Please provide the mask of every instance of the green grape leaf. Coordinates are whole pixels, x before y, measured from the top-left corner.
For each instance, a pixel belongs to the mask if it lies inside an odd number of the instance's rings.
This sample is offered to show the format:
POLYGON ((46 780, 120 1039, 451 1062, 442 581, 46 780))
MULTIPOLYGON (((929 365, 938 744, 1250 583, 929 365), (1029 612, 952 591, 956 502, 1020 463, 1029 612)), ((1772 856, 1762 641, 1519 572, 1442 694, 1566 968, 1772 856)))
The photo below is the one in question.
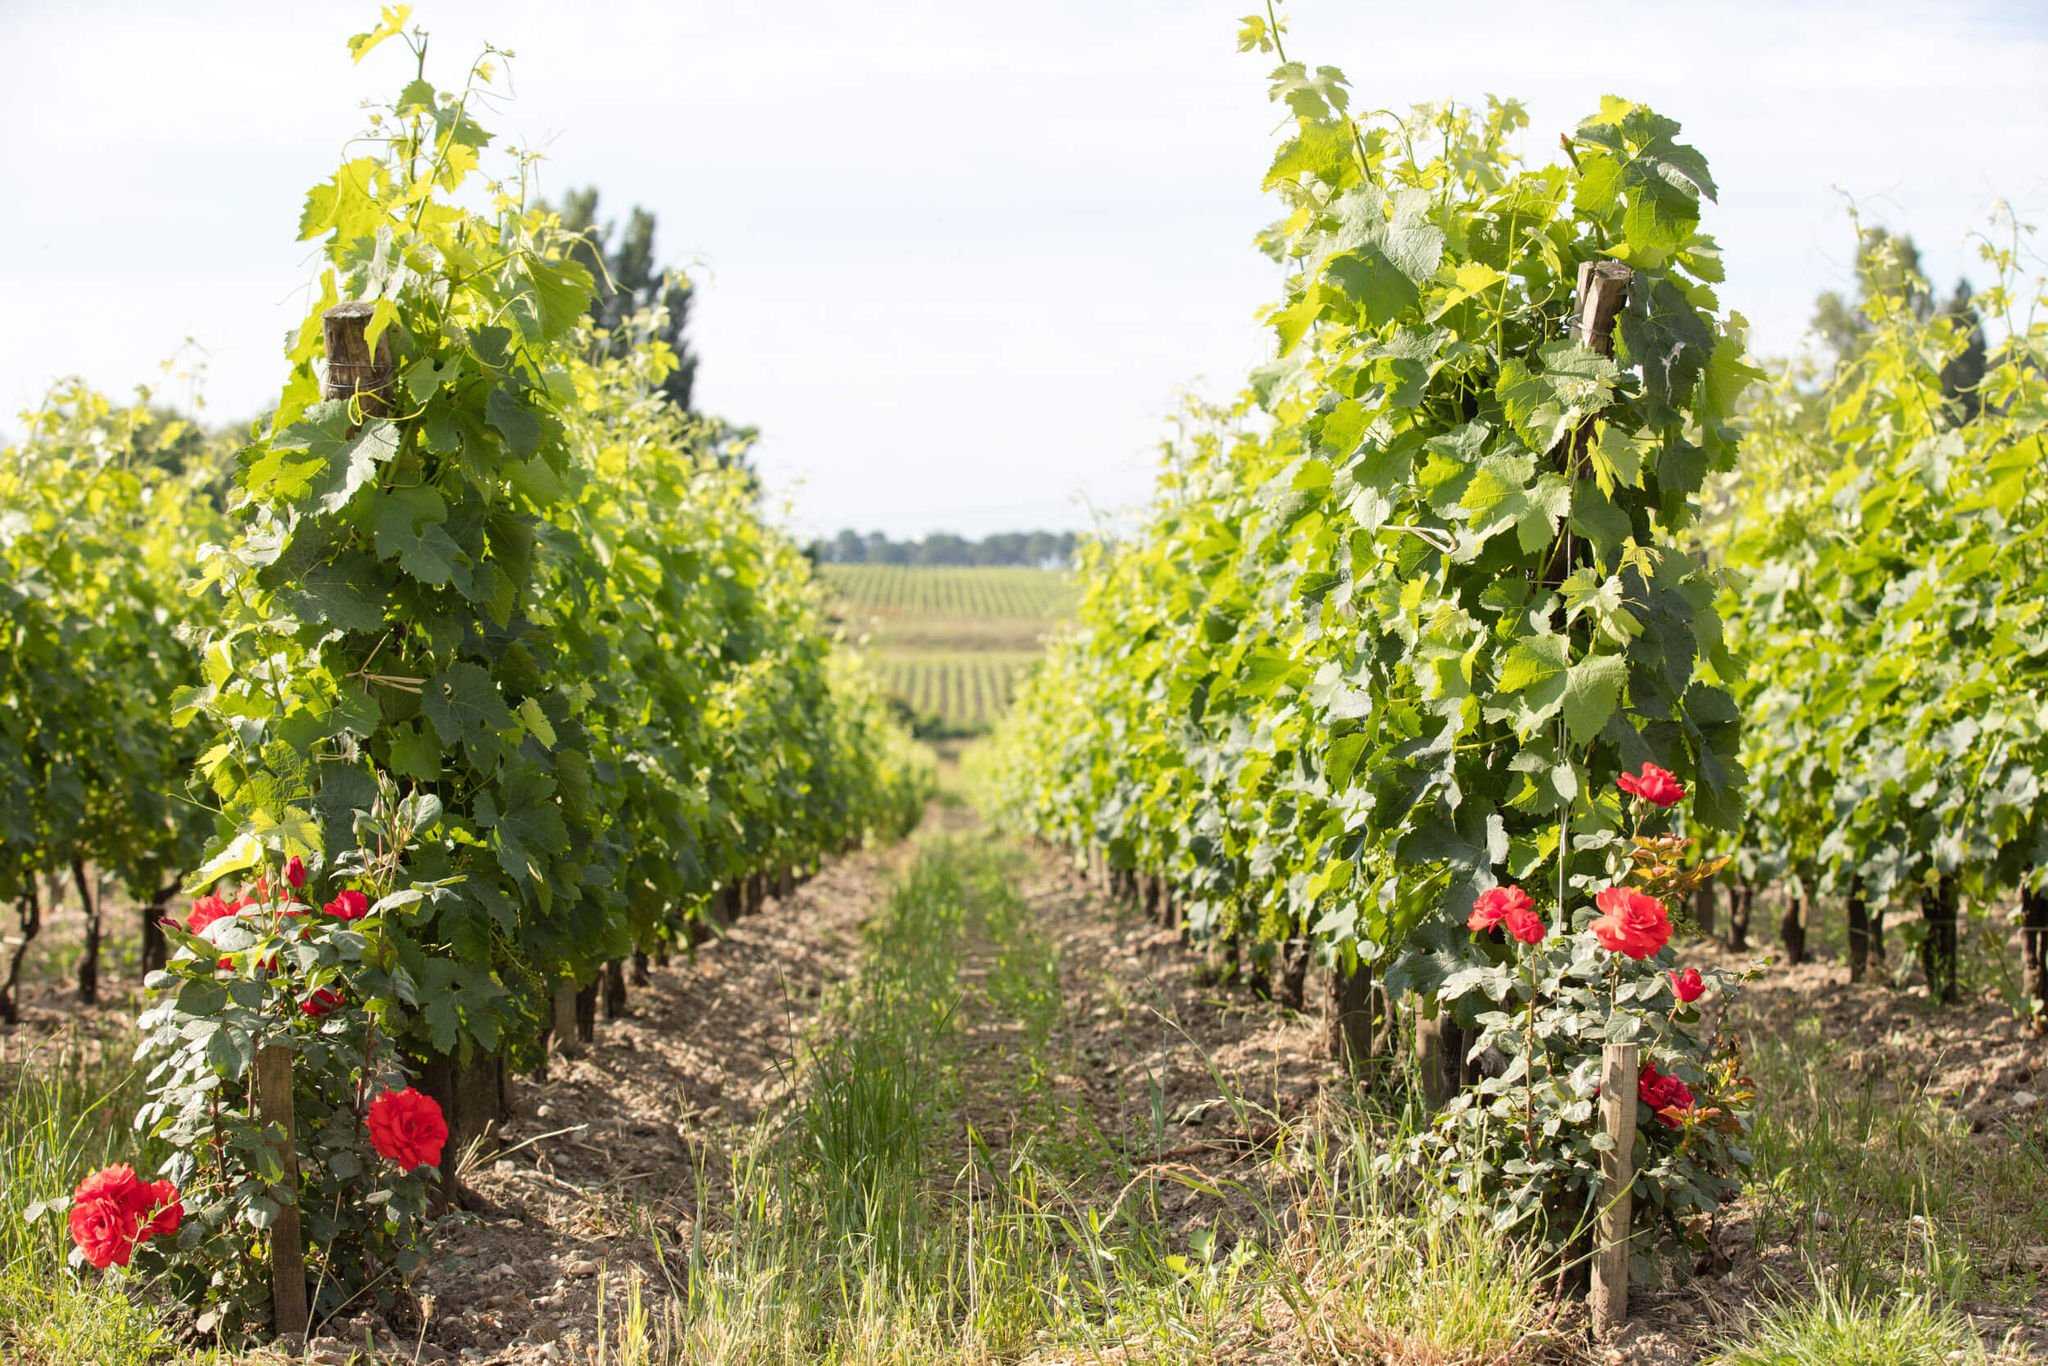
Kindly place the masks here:
POLYGON ((559 805, 555 800, 556 784, 536 764, 524 759, 507 764, 499 790, 504 804, 501 809, 488 792, 479 795, 477 824, 492 833, 492 846, 504 871, 516 880, 538 882, 544 878, 547 865, 542 856, 560 856, 570 851, 569 833, 559 805))
POLYGON ((1357 307, 1364 325, 1377 330, 1417 303, 1420 285, 1434 276, 1441 260, 1445 236, 1428 218, 1428 195, 1421 192, 1405 192, 1395 198, 1392 220, 1385 217, 1380 189, 1367 185, 1345 193, 1334 206, 1340 224, 1329 241, 1323 270, 1357 307))
POLYGON ((500 736, 515 724, 514 716, 489 674, 480 666, 467 662, 454 665, 426 681, 421 698, 421 712, 432 725, 444 748, 461 747, 473 769, 486 774, 495 767, 501 748, 500 736))
POLYGON ((1556 448, 1580 422, 1604 409, 1610 404, 1620 373, 1612 361, 1575 342, 1561 339, 1545 343, 1540 350, 1542 370, 1533 373, 1518 357, 1509 357, 1502 365, 1495 391, 1512 427, 1532 451, 1544 454, 1556 448))
POLYGON ((1717 192, 1703 157, 1695 148, 1671 141, 1681 126, 1644 108, 1610 96, 1603 97, 1601 112, 1581 123, 1573 142, 1579 147, 1580 179, 1573 198, 1577 210, 1601 219, 1610 217, 1617 202, 1623 203, 1622 230, 1631 259, 1652 267, 1683 246, 1698 223, 1700 194, 1712 200, 1717 192))
POLYGON ((399 725, 392 731, 388 764, 394 774, 423 781, 437 781, 442 775, 441 748, 435 737, 424 731, 416 720, 399 725))
POLYGON ((1267 170, 1263 187, 1268 190, 1307 174, 1332 185, 1343 185, 1355 181, 1359 174, 1352 134, 1348 122, 1303 120, 1296 136, 1281 146, 1267 170))
POLYGON ((1616 707, 1628 670, 1627 657, 1620 654, 1593 655, 1571 665, 1562 701, 1564 718, 1573 743, 1584 746, 1599 734, 1616 707))
POLYGON ((436 587, 448 585, 466 563, 466 556, 445 529, 449 509, 437 490, 426 484, 380 492, 375 507, 375 540, 378 556, 387 559, 396 558, 407 575, 436 587))
POLYGON ((1676 419, 1690 400, 1695 386, 1711 357, 1715 342, 1713 329, 1668 277, 1659 276, 1647 284, 1639 273, 1616 325, 1629 362, 1642 370, 1645 396, 1652 405, 1646 416, 1657 425, 1676 419))
POLYGON ((349 403, 337 400, 317 404, 269 442, 269 457, 250 470, 249 487, 290 504, 302 513, 332 513, 340 511, 363 485, 374 479, 378 466, 392 459, 398 449, 399 431, 395 424, 383 418, 369 419, 355 435, 350 435, 349 403))
POLYGON ((520 457, 533 457, 538 449, 541 431, 539 420, 512 389, 502 384, 491 389, 486 405, 489 422, 503 435, 507 448, 520 457))
POLYGON ((372 235, 386 219, 386 210, 378 199, 378 183, 386 176, 381 161, 374 158, 361 158, 345 163, 331 179, 309 191, 299 225, 299 240, 309 240, 331 230, 342 244, 372 235))
MULTIPOLYGON (((524 334, 532 341, 551 342, 565 335, 589 310, 594 283, 586 267, 570 259, 551 261, 529 252, 519 258, 520 269, 530 284, 530 289, 519 295, 513 310, 524 334)), ((497 422, 497 413, 494 407, 491 418, 497 422)))

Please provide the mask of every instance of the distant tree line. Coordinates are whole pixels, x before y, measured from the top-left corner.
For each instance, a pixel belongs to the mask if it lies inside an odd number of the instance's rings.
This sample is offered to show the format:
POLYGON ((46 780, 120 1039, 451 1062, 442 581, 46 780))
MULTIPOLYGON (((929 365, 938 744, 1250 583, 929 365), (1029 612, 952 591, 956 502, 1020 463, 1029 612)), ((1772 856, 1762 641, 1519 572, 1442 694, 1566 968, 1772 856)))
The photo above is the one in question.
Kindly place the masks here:
POLYGON ((1006 566, 1063 567, 1072 561, 1077 541, 1077 533, 1040 531, 997 533, 975 541, 951 533, 937 532, 917 540, 893 541, 879 530, 862 535, 847 528, 832 539, 815 541, 809 550, 814 560, 825 563, 954 566, 1006 566))

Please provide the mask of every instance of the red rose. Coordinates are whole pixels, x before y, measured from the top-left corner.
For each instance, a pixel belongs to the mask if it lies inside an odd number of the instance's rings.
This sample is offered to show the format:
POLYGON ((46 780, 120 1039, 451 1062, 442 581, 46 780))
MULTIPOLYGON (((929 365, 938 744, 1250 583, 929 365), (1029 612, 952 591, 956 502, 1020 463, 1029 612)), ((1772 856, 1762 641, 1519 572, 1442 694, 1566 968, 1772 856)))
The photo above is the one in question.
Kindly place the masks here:
POLYGON ((297 889, 304 887, 307 876, 306 869, 301 858, 295 855, 288 860, 285 870, 285 878, 292 888, 297 889))
POLYGON ((324 987, 315 990, 308 999, 299 1004, 302 1013, 311 1018, 320 1018, 342 1003, 344 998, 340 993, 330 988, 324 987))
POLYGON ((136 1244, 144 1238, 175 1232, 182 1220, 183 1208, 176 1186, 167 1180, 143 1184, 127 1164, 116 1164, 89 1175, 75 1189, 68 1220, 71 1235, 89 1263, 102 1270, 111 1265, 128 1265, 136 1244))
POLYGON ((1684 1115, 1692 1109, 1694 1098, 1688 1087, 1676 1077, 1660 1074, 1652 1062, 1645 1061, 1639 1080, 1639 1100, 1656 1112, 1658 1119, 1669 1128, 1681 1127, 1684 1115))
POLYGON ((1547 929, 1539 917, 1531 910, 1518 906, 1507 913, 1504 922, 1508 934, 1523 943, 1533 945, 1542 941, 1547 933, 1547 929))
POLYGON ((1533 900, 1518 886, 1494 887, 1480 894, 1468 919, 1468 928, 1476 932, 1490 931, 1507 919, 1515 911, 1528 912, 1533 905, 1533 900))
POLYGON ((329 914, 345 921, 350 921, 367 916, 370 904, 366 895, 362 892, 351 889, 342 891, 322 908, 329 914))
POLYGON ((1705 985, 1697 969, 1689 968, 1680 971, 1675 971, 1670 974, 1676 995, 1681 1003, 1688 1004, 1698 999, 1705 992, 1705 985))
POLYGON ((142 1238, 175 1234, 182 1222, 183 1208, 179 1190, 173 1182, 167 1179, 150 1183, 143 1188, 151 1195, 151 1205, 155 1212, 140 1234, 142 1238))
POLYGON ((68 1216, 69 1231, 74 1242, 91 1265, 102 1270, 111 1265, 128 1265, 134 1246, 136 1228, 117 1201, 109 1198, 81 1199, 74 1197, 68 1216))
POLYGON ((1668 808, 1684 798, 1685 790, 1672 773, 1650 762, 1644 762, 1639 776, 1624 773, 1616 779, 1617 787, 1624 792, 1639 797, 1660 807, 1668 808))
POLYGON ((247 903, 239 901, 230 903, 216 893, 196 899, 186 921, 186 928, 196 935, 216 921, 233 915, 247 903))
POLYGON ((1640 960, 1658 952, 1670 938, 1671 926, 1663 904, 1655 898, 1626 887, 1614 886, 1602 891, 1595 900, 1602 914, 1589 925, 1605 949, 1640 960))
POLYGON ((409 1087, 400 1091, 382 1093, 372 1103, 367 1114, 367 1124, 374 1146, 379 1154, 409 1170, 421 1165, 439 1165, 449 1130, 439 1106, 431 1097, 409 1087))

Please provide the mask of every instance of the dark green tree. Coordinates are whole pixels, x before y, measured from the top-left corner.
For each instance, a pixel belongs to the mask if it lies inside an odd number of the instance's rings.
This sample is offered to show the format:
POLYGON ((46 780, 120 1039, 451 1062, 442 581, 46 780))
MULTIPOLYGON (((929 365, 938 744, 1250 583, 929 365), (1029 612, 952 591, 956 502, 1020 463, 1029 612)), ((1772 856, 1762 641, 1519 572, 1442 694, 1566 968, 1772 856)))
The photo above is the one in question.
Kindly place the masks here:
POLYGON ((654 242, 657 220, 655 213, 635 205, 622 229, 616 222, 598 223, 599 191, 590 187, 568 192, 559 210, 564 228, 583 237, 570 253, 597 281, 590 312, 594 322, 607 333, 603 346, 607 355, 622 356, 636 341, 626 323, 636 312, 659 304, 666 309, 666 322, 653 339, 668 343, 679 363, 661 387, 665 396, 680 409, 692 411, 692 390, 698 359, 685 336, 693 294, 691 280, 680 270, 658 268, 654 242))

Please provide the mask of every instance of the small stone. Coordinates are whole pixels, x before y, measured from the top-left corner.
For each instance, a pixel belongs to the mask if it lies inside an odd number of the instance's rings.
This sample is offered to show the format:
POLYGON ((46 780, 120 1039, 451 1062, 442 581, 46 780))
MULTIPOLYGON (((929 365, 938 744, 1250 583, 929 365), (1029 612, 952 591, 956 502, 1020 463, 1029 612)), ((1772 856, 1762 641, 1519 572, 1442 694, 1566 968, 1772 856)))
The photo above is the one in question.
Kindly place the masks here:
POLYGON ((494 1161, 492 1169, 495 1175, 507 1176, 517 1173, 517 1164, 509 1158, 502 1158, 494 1161))
POLYGON ((599 1265, 596 1261, 585 1258, 579 1258, 566 1263, 562 1269, 566 1275, 574 1277, 587 1277, 595 1275, 600 1270, 599 1265))
POLYGON ((2013 1093, 2008 1102, 2013 1108, 2030 1108, 2038 1103, 2039 1097, 2033 1092, 2026 1090, 2020 1090, 2013 1093))
POLYGON ((553 1107, 550 1104, 544 1103, 537 1107, 536 1116, 543 1119, 552 1118, 554 1113, 553 1107))

